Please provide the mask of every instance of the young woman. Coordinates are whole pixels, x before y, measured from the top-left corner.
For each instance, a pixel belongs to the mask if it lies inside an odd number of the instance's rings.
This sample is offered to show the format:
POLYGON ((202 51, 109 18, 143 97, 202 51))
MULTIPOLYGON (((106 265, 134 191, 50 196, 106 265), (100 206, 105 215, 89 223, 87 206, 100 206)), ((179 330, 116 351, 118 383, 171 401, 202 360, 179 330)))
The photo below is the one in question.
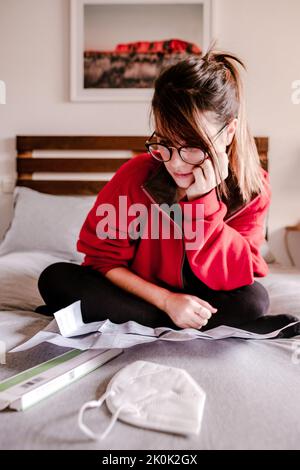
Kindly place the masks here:
POLYGON ((212 46, 202 58, 192 56, 164 69, 156 80, 150 116, 154 115, 154 131, 146 143, 147 151, 126 162, 100 192, 80 231, 76 249, 86 255, 81 265, 65 262, 51 264, 40 275, 38 286, 46 305, 36 310, 50 314, 80 299, 83 322, 109 319, 116 324, 132 320, 151 327, 169 326, 175 329, 186 328, 208 329, 221 324, 236 326, 243 325, 265 314, 270 306, 267 290, 253 277, 266 276, 268 268, 260 253, 260 246, 264 238, 264 221, 270 202, 270 189, 268 173, 262 169, 254 140, 247 126, 244 97, 240 72, 241 60, 232 54, 215 51, 212 46), (161 223, 157 230, 152 231, 155 216, 161 223), (181 224, 178 217, 180 208, 181 224))

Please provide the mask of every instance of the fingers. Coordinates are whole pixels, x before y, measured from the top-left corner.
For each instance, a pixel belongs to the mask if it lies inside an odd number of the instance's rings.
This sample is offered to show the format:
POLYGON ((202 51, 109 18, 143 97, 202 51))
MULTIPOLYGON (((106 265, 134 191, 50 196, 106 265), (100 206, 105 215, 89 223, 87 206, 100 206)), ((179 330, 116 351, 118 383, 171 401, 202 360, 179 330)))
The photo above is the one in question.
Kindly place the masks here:
POLYGON ((219 175, 216 175, 213 166, 211 159, 206 159, 200 167, 202 171, 202 175, 205 181, 210 182, 211 185, 220 184, 220 183, 222 179, 223 180, 227 178, 228 174, 229 161, 228 154, 225 152, 218 152, 218 157, 219 161, 220 171, 221 180, 220 179, 219 175))
POLYGON ((193 309, 194 311, 194 316, 191 320, 191 327, 199 329, 207 324, 212 315, 212 314, 217 312, 217 309, 213 307, 207 302, 199 298, 195 297, 193 297, 194 305, 193 309))
MULTIPOLYGON (((212 312, 198 302, 193 301, 195 302, 194 303, 191 308, 189 314, 189 318, 187 322, 185 327, 188 328, 192 328, 199 329, 208 324, 209 320, 212 316, 212 312)), ((203 302, 211 307, 207 302, 203 301, 203 302)))
POLYGON ((194 309, 195 314, 199 315, 202 319, 207 320, 211 318, 212 314, 209 310, 202 306, 194 309))
POLYGON ((198 315, 197 313, 195 314, 199 316, 198 317, 195 321, 195 322, 198 326, 198 328, 204 326, 208 323, 209 319, 206 319, 198 315))
POLYGON ((199 329, 206 325, 208 322, 208 320, 206 319, 204 319, 199 316, 194 316, 192 319, 191 317, 188 323, 188 328, 192 328, 199 329))
POLYGON ((200 179, 200 174, 203 182, 203 188, 207 191, 211 189, 216 186, 217 183, 216 178, 215 172, 213 166, 213 165, 210 159, 206 159, 200 166, 196 167, 195 166, 194 173, 195 179, 196 181, 200 179))
POLYGON ((210 311, 206 309, 206 308, 195 303, 189 310, 189 312, 187 322, 187 327, 194 328, 198 329, 206 325, 211 317, 211 315, 210 311))
POLYGON ((217 312, 217 308, 213 307, 211 304, 204 300, 196 296, 193 296, 193 299, 199 304, 207 309, 212 313, 216 313, 217 312))
POLYGON ((205 162, 199 166, 195 166, 192 171, 193 171, 194 175, 196 181, 199 181, 199 178, 206 178, 205 174, 205 170, 204 166, 205 162))
POLYGON ((205 326, 208 322, 212 315, 212 314, 209 310, 202 306, 201 306, 194 310, 194 316, 195 314, 194 320, 198 325, 198 327, 203 326, 205 326))
POLYGON ((206 308, 212 313, 216 313, 218 309, 214 307, 209 303, 206 301, 202 299, 199 299, 199 303, 206 308))
POLYGON ((222 179, 226 179, 228 175, 229 160, 226 152, 219 154, 220 160, 220 170, 222 179))
POLYGON ((195 177, 199 175, 204 176, 202 177, 206 178, 206 173, 210 163, 209 159, 205 159, 204 162, 199 165, 196 165, 193 169, 193 170, 195 177))
POLYGON ((218 156, 219 164, 220 175, 216 175, 217 177, 217 184, 220 184, 221 181, 226 179, 228 175, 229 161, 228 154, 225 152, 218 152, 218 156))

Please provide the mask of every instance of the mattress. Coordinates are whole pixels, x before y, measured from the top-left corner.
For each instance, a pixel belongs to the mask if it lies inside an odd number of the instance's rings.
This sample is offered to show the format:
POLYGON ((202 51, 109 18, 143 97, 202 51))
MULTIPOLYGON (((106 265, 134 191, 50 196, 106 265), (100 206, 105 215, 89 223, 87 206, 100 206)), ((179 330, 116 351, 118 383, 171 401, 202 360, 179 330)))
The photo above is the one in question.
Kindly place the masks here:
MULTIPOLYGON (((196 340, 184 342, 168 342, 160 341, 138 345, 125 349, 124 353, 93 372, 24 412, 6 411, 0 413, 0 449, 179 449, 298 449, 300 441, 300 405, 299 398, 300 376, 300 337, 290 339, 246 340, 231 338, 214 341, 196 340), (92 441, 81 432, 77 424, 78 410, 84 402, 100 397, 113 375, 123 367, 132 362, 140 359, 186 369, 207 393, 201 430, 198 436, 189 437, 143 429, 118 421, 109 435, 101 443, 92 441)), ((34 312, 34 308, 42 303, 36 283, 39 274, 45 266, 60 260, 44 253, 29 252, 11 254, 0 257, 0 338, 8 350, 28 339, 47 325, 50 319, 34 312)), ((290 313, 300 318, 300 270, 272 262, 268 276, 257 279, 268 289, 271 301, 269 314, 290 313)), ((66 350, 52 344, 44 343, 27 351, 6 354, 6 363, 0 367, 0 380, 57 355, 66 350)), ((110 414, 105 405, 99 410, 91 411, 87 417, 89 425, 98 432, 105 429, 110 419, 110 414)))

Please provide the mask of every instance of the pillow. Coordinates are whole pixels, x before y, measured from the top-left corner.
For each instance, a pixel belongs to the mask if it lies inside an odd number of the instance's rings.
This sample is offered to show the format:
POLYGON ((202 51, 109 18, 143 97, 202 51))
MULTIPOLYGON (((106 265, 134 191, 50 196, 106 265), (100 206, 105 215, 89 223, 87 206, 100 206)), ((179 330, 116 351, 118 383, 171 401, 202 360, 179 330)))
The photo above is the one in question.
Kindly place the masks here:
POLYGON ((44 303, 38 288, 38 278, 42 271, 49 265, 60 261, 69 262, 65 260, 46 253, 35 251, 33 252, 19 252, 9 253, 0 257, 0 310, 11 310, 15 309, 27 311, 32 311, 38 306, 44 303))
POLYGON ((26 187, 16 186, 14 190, 13 199, 13 217, 10 225, 0 246, 0 255, 18 251, 19 252, 38 251, 47 253, 60 258, 81 263, 85 257, 82 253, 77 252, 76 245, 77 239, 82 225, 88 213, 96 200, 96 196, 71 196, 51 195, 39 192, 26 187))

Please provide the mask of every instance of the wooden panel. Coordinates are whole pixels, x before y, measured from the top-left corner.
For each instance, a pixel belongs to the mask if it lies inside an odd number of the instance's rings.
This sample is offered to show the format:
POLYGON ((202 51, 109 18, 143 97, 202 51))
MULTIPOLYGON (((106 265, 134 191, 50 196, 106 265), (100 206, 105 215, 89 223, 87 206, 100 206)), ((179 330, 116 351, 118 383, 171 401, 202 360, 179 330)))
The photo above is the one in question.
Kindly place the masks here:
POLYGON ((29 159, 33 157, 31 150, 30 152, 19 152, 18 154, 18 158, 22 157, 22 158, 26 159, 25 158, 29 159))
POLYGON ((145 146, 145 142, 148 137, 140 136, 17 136, 17 149, 18 153, 23 152, 29 152, 35 150, 119 150, 146 151, 145 146))
POLYGON ((266 153, 267 155, 269 148, 268 150, 268 145, 269 141, 268 137, 254 137, 257 148, 259 153, 266 153))
POLYGON ((96 195, 105 185, 107 181, 76 180, 56 180, 30 180, 18 179, 16 185, 27 187, 43 193, 61 195, 96 195))
POLYGON ((18 173, 47 172, 115 172, 121 165, 129 160, 124 158, 105 158, 101 159, 89 158, 32 158, 28 158, 18 157, 17 162, 17 169, 18 173))
POLYGON ((20 173, 18 176, 19 179, 26 180, 31 180, 32 178, 32 173, 20 173))
POLYGON ((268 170, 268 157, 266 153, 261 153, 259 154, 260 158, 261 165, 267 172, 268 170))
POLYGON ((269 148, 268 147, 269 141, 268 137, 254 137, 256 145, 259 155, 262 167, 266 170, 268 170, 268 152, 269 148))

